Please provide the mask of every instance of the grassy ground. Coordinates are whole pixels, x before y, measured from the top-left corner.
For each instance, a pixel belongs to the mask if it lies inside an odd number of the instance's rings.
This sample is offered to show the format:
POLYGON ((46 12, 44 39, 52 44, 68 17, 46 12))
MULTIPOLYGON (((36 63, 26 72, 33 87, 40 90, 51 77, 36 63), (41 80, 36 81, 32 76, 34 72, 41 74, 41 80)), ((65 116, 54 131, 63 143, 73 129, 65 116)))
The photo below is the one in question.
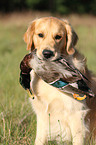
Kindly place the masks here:
MULTIPOLYGON (((23 41, 23 35, 27 27, 28 23, 32 20, 37 17, 43 16, 50 15, 49 13, 42 14, 36 13, 13 14, 7 15, 0 15, 0 144, 5 145, 19 144, 34 145, 34 142, 36 130, 36 118, 31 108, 31 106, 28 100, 28 96, 26 92, 19 84, 19 66, 20 62, 25 54, 28 53, 25 48, 26 48, 26 46, 23 41)), ((79 37, 79 41, 77 45, 78 49, 88 58, 88 66, 95 74, 96 72, 96 18, 91 16, 81 16, 73 15, 67 17, 75 29, 79 37)))

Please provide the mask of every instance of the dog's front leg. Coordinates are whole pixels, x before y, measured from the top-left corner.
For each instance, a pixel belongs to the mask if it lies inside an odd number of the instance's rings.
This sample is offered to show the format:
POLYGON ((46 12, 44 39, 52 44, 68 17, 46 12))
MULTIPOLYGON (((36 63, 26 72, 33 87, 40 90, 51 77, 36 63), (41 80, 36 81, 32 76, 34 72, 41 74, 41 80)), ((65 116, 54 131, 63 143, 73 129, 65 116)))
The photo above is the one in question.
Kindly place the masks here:
POLYGON ((73 116, 71 119, 71 129, 72 135, 73 145, 84 145, 84 140, 86 131, 86 127, 84 123, 84 116, 86 115, 83 115, 87 112, 85 111, 86 112, 80 111, 75 112, 77 113, 73 113, 75 114, 71 116, 73 116))
POLYGON ((73 145, 84 145, 84 140, 82 136, 78 135, 76 135, 73 139, 73 145))
POLYGON ((46 143, 47 145, 47 123, 45 119, 44 121, 44 116, 39 116, 38 114, 37 119, 37 133, 36 134, 35 145, 44 145, 46 143))

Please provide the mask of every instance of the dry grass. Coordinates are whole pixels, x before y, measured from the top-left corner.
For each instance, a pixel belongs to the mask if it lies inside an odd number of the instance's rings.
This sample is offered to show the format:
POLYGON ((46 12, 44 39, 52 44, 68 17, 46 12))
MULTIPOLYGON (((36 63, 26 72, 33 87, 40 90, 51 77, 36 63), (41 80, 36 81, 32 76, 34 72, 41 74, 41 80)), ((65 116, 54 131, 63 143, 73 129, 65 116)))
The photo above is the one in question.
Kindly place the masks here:
POLYGON ((96 26, 96 16, 88 15, 78 15, 74 14, 70 15, 65 16, 67 15, 62 15, 62 16, 58 14, 52 14, 48 12, 42 12, 38 11, 34 12, 30 11, 29 12, 25 12, 19 13, 16 12, 8 14, 0 14, 0 19, 4 25, 25 25, 23 24, 28 25, 28 23, 37 18, 49 16, 52 16, 60 18, 65 18, 69 20, 72 25, 72 26, 76 26, 81 25, 89 27, 96 26))

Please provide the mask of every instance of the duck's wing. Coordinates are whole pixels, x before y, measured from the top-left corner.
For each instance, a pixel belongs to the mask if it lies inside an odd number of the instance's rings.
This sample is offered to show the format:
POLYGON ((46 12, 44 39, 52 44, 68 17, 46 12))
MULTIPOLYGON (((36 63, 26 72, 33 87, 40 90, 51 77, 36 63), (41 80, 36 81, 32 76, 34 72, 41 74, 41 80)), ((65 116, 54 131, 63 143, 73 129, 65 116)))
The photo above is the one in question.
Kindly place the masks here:
MULTIPOLYGON (((75 90, 78 89, 77 91, 79 91, 79 90, 83 93, 87 94, 88 96, 92 96, 92 97, 96 95, 96 90, 94 86, 94 82, 92 83, 93 82, 89 80, 87 76, 86 78, 86 75, 82 73, 70 63, 71 62, 66 59, 61 57, 58 61, 60 63, 65 66, 69 69, 69 71, 73 73, 74 71, 73 78, 72 76, 73 80, 73 81, 76 85, 77 83, 77 87, 78 86, 75 90), (75 73, 75 77, 74 75, 75 73), (76 79, 78 80, 75 80, 76 79)), ((68 78, 67 82, 68 80, 70 84, 71 83, 72 85, 72 80, 71 82, 68 78)), ((73 89, 74 91, 74 87, 73 89)))

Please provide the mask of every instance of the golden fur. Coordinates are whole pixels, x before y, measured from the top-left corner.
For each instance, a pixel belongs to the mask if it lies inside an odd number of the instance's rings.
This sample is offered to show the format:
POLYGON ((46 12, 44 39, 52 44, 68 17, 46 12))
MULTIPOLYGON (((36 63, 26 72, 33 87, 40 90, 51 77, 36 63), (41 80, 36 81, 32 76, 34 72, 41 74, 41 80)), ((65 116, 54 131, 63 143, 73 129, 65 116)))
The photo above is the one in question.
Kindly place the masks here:
MULTIPOLYGON (((89 126, 89 124, 85 122, 85 117, 88 112, 89 112, 89 113, 86 118, 86 120, 91 120, 93 119, 90 119, 90 114, 89 110, 91 108, 90 105, 90 98, 87 102, 89 105, 88 105, 81 103, 70 97, 70 95, 61 92, 57 89, 53 87, 46 83, 38 77, 34 71, 32 69, 31 76, 31 88, 32 88, 35 95, 35 99, 34 100, 30 99, 32 106, 37 117, 37 131, 36 136, 35 145, 42 145, 48 142, 48 140, 56 140, 58 144, 62 145, 62 142, 72 141, 73 145, 83 145, 84 143, 84 139, 86 135, 87 132, 89 132, 90 128, 93 129, 92 123, 88 122, 92 125, 89 126)), ((31 50, 36 49, 37 56, 41 59, 43 59, 43 55, 42 53, 44 49, 51 50, 54 54, 55 55, 49 59, 53 60, 57 58, 62 54, 66 55, 70 55, 70 57, 75 67, 77 68, 83 73, 91 79, 90 73, 89 72, 86 66, 86 61, 84 57, 75 50, 74 46, 76 45, 78 38, 77 34, 75 32, 69 22, 65 20, 61 20, 53 17, 44 17, 46 18, 42 18, 34 20, 29 26, 24 36, 24 39, 27 44, 27 50, 31 50), (60 39, 56 39, 56 35, 60 35, 60 39)), ((94 109, 96 113, 96 106, 94 109)), ((96 104, 95 102, 94 107, 96 104)), ((96 98, 95 101, 96 103, 96 98)), ((91 105, 92 107, 92 102, 91 105)))

